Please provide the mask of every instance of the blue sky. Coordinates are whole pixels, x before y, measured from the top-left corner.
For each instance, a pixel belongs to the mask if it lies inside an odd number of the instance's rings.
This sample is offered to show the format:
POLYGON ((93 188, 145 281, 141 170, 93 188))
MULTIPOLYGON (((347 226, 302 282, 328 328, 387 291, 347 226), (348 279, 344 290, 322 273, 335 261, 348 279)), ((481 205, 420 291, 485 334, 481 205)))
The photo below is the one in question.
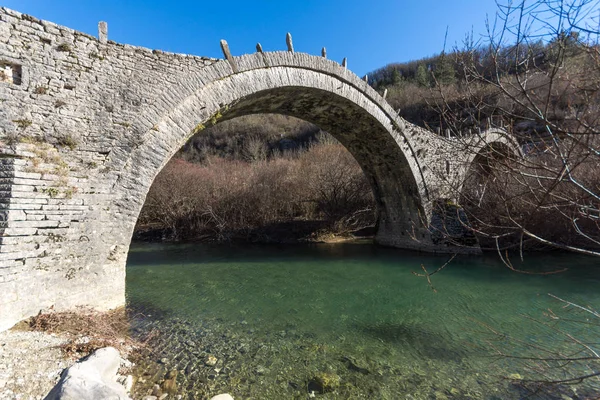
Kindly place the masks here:
POLYGON ((353 0, 251 1, 246 0, 208 1, 105 0, 101 1, 77 0, 3 0, 1 5, 96 36, 98 20, 108 21, 110 39, 118 42, 175 52, 222 58, 218 40, 226 38, 234 55, 254 52, 256 43, 260 42, 265 50, 285 50, 285 33, 292 32, 295 50, 319 55, 322 46, 327 47, 328 57, 341 62, 344 57, 348 57, 349 68, 361 75, 392 62, 407 61, 439 53, 443 49, 445 31, 448 27, 448 47, 462 40, 471 29, 476 35, 484 33, 486 15, 492 17, 496 10, 495 0, 396 0, 362 1, 353 0))

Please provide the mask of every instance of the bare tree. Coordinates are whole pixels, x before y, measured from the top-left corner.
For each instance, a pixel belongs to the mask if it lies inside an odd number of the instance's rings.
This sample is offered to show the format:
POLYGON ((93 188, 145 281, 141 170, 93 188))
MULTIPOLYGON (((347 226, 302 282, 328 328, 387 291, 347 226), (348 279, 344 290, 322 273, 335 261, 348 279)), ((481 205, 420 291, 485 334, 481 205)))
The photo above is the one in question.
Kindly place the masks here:
POLYGON ((481 132, 493 125, 503 127, 520 142, 524 158, 511 158, 501 149, 492 147, 477 156, 468 176, 468 183, 456 188, 456 196, 468 214, 473 228, 479 235, 483 244, 501 249, 512 246, 543 245, 600 257, 600 48, 598 44, 600 0, 524 0, 499 4, 496 17, 488 21, 485 41, 475 41, 470 35, 461 49, 456 49, 451 53, 460 78, 456 84, 445 85, 437 80, 434 106, 445 129, 451 129, 454 141, 460 141, 465 132, 481 132))
MULTIPOLYGON (((468 215, 470 225, 484 246, 495 249, 505 264, 516 271, 506 251, 510 248, 526 248, 545 246, 600 257, 600 45, 600 0, 509 0, 498 4, 498 14, 488 21, 486 38, 476 41, 471 34, 462 47, 451 52, 458 77, 456 84, 443 84, 432 72, 436 95, 429 101, 440 117, 441 131, 452 130, 450 141, 461 143, 466 150, 475 152, 466 133, 481 133, 493 126, 504 128, 521 145, 523 157, 512 157, 503 148, 490 145, 487 150, 475 155, 465 183, 455 188, 455 196, 468 215)), ((564 307, 557 311, 548 310, 542 318, 526 317, 543 332, 551 332, 557 339, 550 343, 542 344, 530 338, 509 337, 494 327, 484 326, 490 337, 488 345, 502 361, 508 361, 514 369, 517 363, 527 374, 506 377, 534 393, 562 390, 563 386, 587 382, 580 393, 583 398, 594 398, 600 388, 600 352, 597 339, 587 340, 597 332, 600 314, 591 307, 579 305, 553 296, 564 307)), ((431 275, 444 268, 446 264, 432 273, 415 274, 426 277, 431 286, 431 275)))

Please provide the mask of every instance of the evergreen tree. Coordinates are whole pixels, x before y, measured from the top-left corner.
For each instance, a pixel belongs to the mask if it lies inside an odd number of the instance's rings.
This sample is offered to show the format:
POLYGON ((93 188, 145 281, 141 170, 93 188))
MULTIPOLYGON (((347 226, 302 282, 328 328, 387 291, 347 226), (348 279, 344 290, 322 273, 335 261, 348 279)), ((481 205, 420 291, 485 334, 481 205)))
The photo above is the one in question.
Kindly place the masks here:
POLYGON ((456 80, 456 76, 454 67, 451 61, 444 52, 439 57, 435 67, 434 74, 436 79, 439 84, 453 84, 456 80))
POLYGON ((425 87, 429 87, 430 85, 431 80, 430 79, 430 75, 427 69, 424 64, 423 65, 422 63, 418 65, 416 72, 416 80, 419 85, 425 87))
POLYGON ((400 73, 397 68, 394 68, 392 72, 392 83, 393 85, 397 85, 401 80, 402 78, 400 73))

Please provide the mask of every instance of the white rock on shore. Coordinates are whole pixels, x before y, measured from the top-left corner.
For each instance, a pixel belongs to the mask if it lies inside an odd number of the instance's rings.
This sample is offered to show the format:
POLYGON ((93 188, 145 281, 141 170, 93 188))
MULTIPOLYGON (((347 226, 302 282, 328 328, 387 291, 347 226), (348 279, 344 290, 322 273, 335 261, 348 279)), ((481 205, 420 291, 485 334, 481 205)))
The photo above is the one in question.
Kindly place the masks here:
POLYGON ((118 350, 112 347, 107 347, 98 350, 82 361, 78 362, 66 370, 62 375, 61 379, 48 395, 45 400, 95 400, 99 399, 130 400, 125 386, 117 382, 119 368, 121 364, 121 359, 118 350))

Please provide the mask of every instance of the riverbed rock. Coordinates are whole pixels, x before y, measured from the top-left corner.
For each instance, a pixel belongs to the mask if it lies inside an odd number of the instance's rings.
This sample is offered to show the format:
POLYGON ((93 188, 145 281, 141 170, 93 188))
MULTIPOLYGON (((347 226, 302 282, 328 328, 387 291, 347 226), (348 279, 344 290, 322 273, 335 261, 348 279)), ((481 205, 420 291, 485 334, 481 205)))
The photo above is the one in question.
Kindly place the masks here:
POLYGON ((112 347, 107 347, 98 350, 84 360, 77 363, 64 371, 59 382, 50 392, 45 400, 92 400, 101 399, 130 400, 125 387, 117 382, 117 374, 121 361, 118 350, 112 347))
POLYGON ((161 385, 161 389, 169 394, 175 394, 177 391, 177 387, 176 380, 178 372, 177 370, 172 370, 167 373, 164 380, 161 385))
POLYGON ((435 399, 438 400, 449 400, 447 395, 444 393, 440 391, 435 391, 434 394, 435 399))
POLYGON ((162 395, 162 391, 160 385, 158 384, 154 384, 151 393, 151 395, 156 396, 157 398, 162 395))
POLYGON ((309 393, 313 391, 319 393, 324 393, 333 391, 339 387, 341 379, 338 374, 326 372, 321 372, 316 375, 313 379, 309 381, 308 386, 309 393))
POLYGON ((264 366, 260 365, 256 367, 255 371, 257 375, 266 375, 264 374, 268 371, 267 370, 264 366))
POLYGON ((207 359, 205 361, 205 365, 210 366, 214 366, 217 364, 218 360, 215 356, 211 355, 208 355, 207 359))
POLYGON ((227 394, 220 394, 211 398, 210 400, 234 400, 234 399, 231 395, 226 393, 227 394))

